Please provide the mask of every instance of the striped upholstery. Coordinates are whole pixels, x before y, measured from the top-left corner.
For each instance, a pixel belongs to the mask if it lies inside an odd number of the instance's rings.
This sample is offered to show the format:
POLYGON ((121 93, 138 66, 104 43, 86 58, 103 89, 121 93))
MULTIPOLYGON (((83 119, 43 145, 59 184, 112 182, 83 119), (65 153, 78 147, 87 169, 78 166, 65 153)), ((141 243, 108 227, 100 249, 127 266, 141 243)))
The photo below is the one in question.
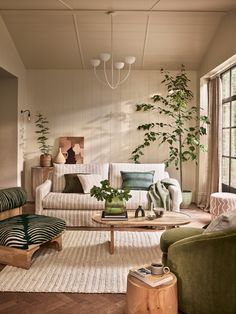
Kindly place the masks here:
POLYGON ((154 170, 155 171, 154 175, 153 182, 157 182, 157 181, 165 178, 169 176, 167 172, 165 172, 165 167, 164 163, 158 164, 142 164, 122 163, 112 163, 110 164, 109 173, 109 180, 112 187, 117 188, 121 188, 122 184, 122 180, 120 171, 124 171, 129 172, 127 171, 134 172, 145 172, 154 170))
POLYGON ((4 189, 0 190, 0 212, 15 208, 20 207, 26 203, 27 199, 27 195, 24 189, 20 187, 16 187, 12 188, 4 189))
MULTIPOLYGON (((43 208, 45 209, 66 210, 103 210, 105 207, 105 201, 98 201, 95 197, 91 197, 90 194, 64 193, 50 192, 42 201, 43 208)), ((143 208, 147 208, 147 191, 133 190, 131 192, 132 198, 127 201, 126 206, 127 209, 136 209, 141 204, 143 208)), ((43 210, 44 215, 45 211, 43 210)))
POLYGON ((4 246, 16 248, 21 249, 29 249, 31 245, 40 244, 47 242, 51 240, 65 230, 65 222, 61 219, 55 218, 39 215, 27 215, 22 215, 13 217, 0 221, 0 246, 4 246))
POLYGON ((96 198, 90 196, 90 194, 68 193, 64 193, 50 192, 42 201, 43 208, 48 209, 65 209, 65 210, 69 209, 78 210, 83 209, 89 210, 104 209, 104 202, 100 201, 99 200, 98 202, 96 198))
POLYGON ((65 186, 65 181, 64 174, 69 173, 85 173, 96 174, 100 174, 102 178, 102 180, 108 179, 108 170, 109 166, 108 162, 103 164, 54 164, 53 177, 53 187, 52 191, 55 192, 62 192, 65 186))

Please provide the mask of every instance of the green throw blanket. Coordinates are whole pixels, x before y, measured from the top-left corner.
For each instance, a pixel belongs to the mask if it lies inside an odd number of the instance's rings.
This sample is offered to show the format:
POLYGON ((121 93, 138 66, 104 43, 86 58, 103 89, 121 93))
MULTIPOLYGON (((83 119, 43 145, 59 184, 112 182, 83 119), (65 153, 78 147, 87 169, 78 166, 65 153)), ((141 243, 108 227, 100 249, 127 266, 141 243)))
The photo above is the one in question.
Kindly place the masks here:
POLYGON ((166 178, 159 181, 158 181, 150 186, 148 193, 148 198, 149 208, 155 207, 159 207, 163 208, 168 211, 172 211, 172 203, 169 190, 168 191, 168 186, 170 185, 174 185, 178 187, 179 187, 178 184, 175 179, 170 178, 166 178))

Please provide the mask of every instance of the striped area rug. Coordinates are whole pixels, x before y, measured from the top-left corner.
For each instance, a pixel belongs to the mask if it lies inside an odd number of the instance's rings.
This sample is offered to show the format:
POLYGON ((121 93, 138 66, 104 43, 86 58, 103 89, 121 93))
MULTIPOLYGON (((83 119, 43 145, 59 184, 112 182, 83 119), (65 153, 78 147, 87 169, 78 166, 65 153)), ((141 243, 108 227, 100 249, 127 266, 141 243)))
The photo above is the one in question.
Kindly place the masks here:
POLYGON ((161 260, 161 252, 159 247, 160 237, 160 232, 115 232, 115 252, 113 256, 109 254, 107 241, 109 240, 110 233, 105 231, 66 231, 63 237, 63 250, 59 252, 52 249, 43 249, 36 253, 31 268, 26 270, 9 266, 5 267, 0 273, 0 291, 33 292, 60 292, 83 293, 125 293, 126 289, 127 275, 130 268, 141 265, 161 260))

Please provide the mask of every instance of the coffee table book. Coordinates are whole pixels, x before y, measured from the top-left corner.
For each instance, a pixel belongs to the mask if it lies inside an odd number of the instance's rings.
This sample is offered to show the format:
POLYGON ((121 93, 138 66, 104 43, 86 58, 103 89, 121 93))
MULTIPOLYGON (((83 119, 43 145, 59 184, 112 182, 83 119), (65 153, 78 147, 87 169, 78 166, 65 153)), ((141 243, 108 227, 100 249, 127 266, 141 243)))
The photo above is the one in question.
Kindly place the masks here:
POLYGON ((128 220, 128 215, 127 211, 122 212, 124 213, 116 214, 109 214, 104 211, 102 211, 101 221, 102 220, 109 220, 107 221, 112 220, 118 221, 120 220, 125 221, 123 220, 128 220))
POLYGON ((139 279, 147 284, 152 287, 156 287, 163 284, 166 284, 172 281, 173 279, 173 277, 171 273, 160 275, 155 275, 151 274, 151 267, 149 266, 145 266, 141 267, 132 269, 129 270, 129 274, 139 279))

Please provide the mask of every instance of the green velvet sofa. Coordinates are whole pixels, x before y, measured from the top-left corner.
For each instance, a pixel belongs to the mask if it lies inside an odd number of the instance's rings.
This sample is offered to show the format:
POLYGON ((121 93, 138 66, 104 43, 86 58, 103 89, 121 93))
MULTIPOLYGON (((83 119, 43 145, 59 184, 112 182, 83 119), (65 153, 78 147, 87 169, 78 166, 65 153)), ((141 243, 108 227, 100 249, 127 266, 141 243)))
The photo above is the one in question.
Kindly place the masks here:
POLYGON ((177 276, 179 309, 181 313, 190 314, 236 314, 236 228, 227 229, 223 231, 219 231, 208 233, 204 233, 204 229, 190 228, 175 228, 177 229, 167 230, 162 234, 160 243, 163 254, 163 263, 170 267, 171 271, 177 276))

